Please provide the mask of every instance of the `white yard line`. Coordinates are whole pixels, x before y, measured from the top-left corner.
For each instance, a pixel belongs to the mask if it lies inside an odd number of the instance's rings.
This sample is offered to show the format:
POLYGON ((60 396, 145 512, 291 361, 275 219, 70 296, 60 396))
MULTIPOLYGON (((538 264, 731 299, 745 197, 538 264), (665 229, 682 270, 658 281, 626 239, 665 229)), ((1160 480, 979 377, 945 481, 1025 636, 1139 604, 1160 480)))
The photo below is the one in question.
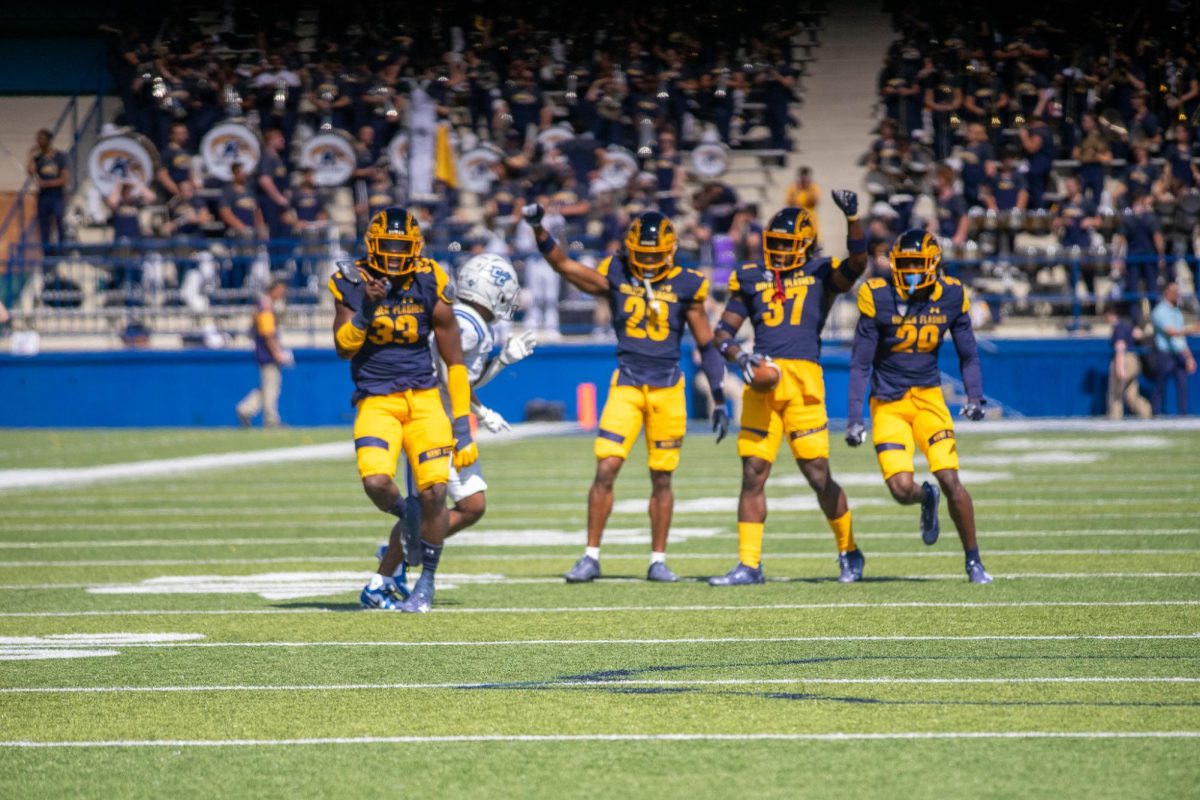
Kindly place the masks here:
MULTIPOLYGON (((227 539, 161 538, 97 540, 33 540, 0 542, 0 550, 85 548, 89 550, 115 548, 152 547, 295 546, 314 544, 332 544, 360 548, 382 540, 381 536, 366 533, 356 536, 240 537, 227 539)), ((1048 531, 1022 531, 1012 530, 986 531, 986 538, 1062 538, 1172 536, 1200 536, 1200 528, 1172 528, 1148 530, 1079 528, 1048 531)), ((888 539, 911 540, 919 536, 915 531, 893 532, 860 532, 858 536, 865 539, 888 539)), ((772 533, 771 539, 827 541, 831 538, 829 533, 772 533)), ((73 527, 73 531, 110 530, 125 530, 135 526, 118 525, 73 527)), ((565 545, 530 542, 519 547, 561 547, 565 545)), ((207 529, 211 525, 186 523, 187 529, 207 529)), ((482 538, 497 530, 471 529, 482 538)), ((175 524, 145 525, 145 527, 177 529, 175 524)), ((733 529, 728 529, 712 538, 733 536, 733 529)), ((585 533, 581 530, 564 532, 577 534, 583 542, 585 533)), ((476 542, 463 547, 487 547, 482 543, 476 542)), ((44 528, 61 531, 62 525, 51 525, 44 528)), ((264 523, 262 527, 278 528, 278 523, 264 523)), ((246 527, 246 523, 239 523, 237 527, 246 527)), ((503 529, 500 533, 507 533, 511 529, 503 529)))
MULTIPOLYGON (((466 608, 456 607, 438 608, 439 613, 458 614, 527 614, 612 613, 625 612, 642 614, 653 613, 785 610, 898 609, 964 609, 1088 607, 1106 608, 1129 607, 1177 607, 1200 606, 1200 600, 1103 601, 919 602, 854 602, 715 605, 596 606, 578 607, 492 607, 466 608)), ((70 611, 0 612, 0 618, 57 618, 145 616, 216 616, 341 613, 327 608, 304 608, 208 609, 203 610, 171 609, 146 610, 137 609, 70 611)))
POLYGON ((317 745, 497 743, 612 742, 702 742, 709 741, 742 743, 752 741, 818 742, 940 740, 1117 739, 1185 739, 1200 738, 1200 730, 1172 730, 1168 731, 1042 731, 959 732, 937 731, 859 733, 665 733, 645 734, 623 733, 563 734, 501 734, 368 737, 320 737, 281 739, 254 739, 194 740, 172 739, 130 740, 55 741, 21 740, 0 742, 0 747, 13 748, 255 747, 317 745))
MULTIPOLYGON (((978 635, 954 636, 926 635, 894 636, 878 635, 767 637, 700 637, 601 639, 526 639, 458 641, 267 641, 231 642, 196 641, 178 642, 142 642, 122 643, 121 648, 199 648, 203 649, 258 648, 276 648, 293 649, 361 647, 400 648, 437 648, 595 646, 645 645, 736 644, 880 642, 1075 641, 1107 641, 1200 640, 1200 633, 1186 634, 1073 634, 1051 635, 978 635)), ((39 646, 50 648, 58 646, 52 642, 39 642, 39 646)))
MULTIPOLYGON (((0 568, 49 568, 171 566, 227 566, 311 563, 327 563, 336 564, 369 562, 368 556, 327 556, 315 555, 254 558, 209 559, 150 559, 10 561, 0 561, 0 568)), ((986 556, 1159 556, 1200 554, 1200 549, 1044 549, 986 550, 986 556)), ((457 558, 467 561, 502 561, 555 559, 561 557, 556 554, 491 554, 475 555, 460 553, 457 558)), ((896 552, 869 552, 870 558, 962 558, 962 552, 924 550, 896 552)), ((783 559, 796 560, 827 560, 833 556, 825 552, 801 552, 797 553, 768 553, 769 560, 783 559)), ((672 560, 700 560, 729 558, 730 553, 676 553, 671 556, 672 560)), ((644 560, 648 557, 643 553, 605 554, 603 559, 624 560, 644 560)))
MULTIPOLYGON (((1163 571, 1143 572, 1066 572, 1004 573, 992 574, 997 581, 1034 579, 1060 580, 1065 579, 1161 579, 1200 578, 1200 572, 1190 571, 1169 572, 1163 571)), ((98 583, 65 582, 61 583, 0 584, 0 591, 58 590, 71 589, 104 589, 112 587, 128 587, 129 583, 98 583)), ((956 572, 952 574, 896 575, 883 575, 890 580, 934 581, 939 580, 964 581, 964 575, 956 572)), ((506 578, 491 585, 516 584, 523 585, 562 584, 563 578, 547 577, 543 578, 506 578)), ((806 575, 789 577, 767 577, 767 583, 780 583, 828 580, 824 575, 806 575)), ((643 579, 631 577, 601 578, 601 584, 644 583, 643 579)), ((363 578, 369 577, 370 573, 364 571, 363 578)), ((865 582, 870 583, 872 579, 869 575, 865 582)))
MULTIPOLYGON (((119 463, 80 468, 64 468, 0 470, 0 490, 74 487, 118 480, 149 479, 223 469, 288 463, 339 460, 352 461, 354 457, 353 442, 347 441, 324 444, 119 463)), ((500 443, 579 430, 575 423, 528 423, 515 426, 511 432, 495 436, 483 431, 479 436, 480 441, 493 441, 500 443)))
POLYGON ((310 691, 422 690, 519 689, 526 685, 531 689, 554 688, 659 687, 833 685, 874 685, 907 684, 912 685, 1041 684, 1200 684, 1200 677, 1156 676, 1118 677, 1111 676, 1091 677, 1050 676, 1044 677, 986 678, 920 678, 886 677, 853 678, 702 679, 655 680, 651 679, 578 680, 536 679, 518 679, 471 682, 417 683, 310 684, 131 686, 6 687, 0 688, 0 694, 87 694, 310 691))

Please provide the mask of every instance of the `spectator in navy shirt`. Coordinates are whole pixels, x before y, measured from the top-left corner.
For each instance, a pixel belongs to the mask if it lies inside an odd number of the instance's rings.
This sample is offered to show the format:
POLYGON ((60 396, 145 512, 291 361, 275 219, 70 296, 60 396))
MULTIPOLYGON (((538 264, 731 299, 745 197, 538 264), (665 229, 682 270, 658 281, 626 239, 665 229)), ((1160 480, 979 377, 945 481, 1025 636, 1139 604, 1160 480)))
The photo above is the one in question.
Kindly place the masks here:
POLYGON ((967 209, 965 198, 955 190, 953 171, 947 166, 939 166, 935 179, 937 215, 936 227, 931 230, 939 236, 950 240, 955 246, 960 246, 966 242, 968 226, 967 209))
POLYGON ((1040 116, 1033 116, 1029 125, 1018 130, 1020 141, 1028 160, 1028 171, 1027 178, 1029 208, 1042 208, 1043 198, 1053 166, 1056 149, 1052 132, 1040 116))
POLYGON ((125 240, 137 240, 145 238, 145 233, 142 228, 140 220, 140 212, 147 205, 156 199, 153 191, 143 185, 128 181, 123 181, 115 186, 113 190, 104 200, 112 213, 111 221, 114 242, 125 240))
POLYGON ((1188 127, 1184 124, 1177 124, 1173 130, 1173 139, 1164 149, 1164 155, 1171 167, 1174 176, 1182 186, 1190 188, 1200 184, 1200 168, 1193 161, 1193 150, 1188 127))
POLYGON ((1139 198, 1150 193, 1153 185, 1159 175, 1159 169, 1154 165, 1150 163, 1148 151, 1144 145, 1134 145, 1132 152, 1132 163, 1128 165, 1120 185, 1114 194, 1125 202, 1131 204, 1139 198))
POLYGON ((225 187, 220 206, 220 219, 227 227, 229 233, 241 237, 250 237, 256 234, 265 236, 266 230, 261 209, 254 195, 247 186, 246 173, 244 168, 239 162, 232 165, 232 182, 225 187))
POLYGON ((286 237, 289 233, 287 219, 290 206, 288 195, 289 190, 287 165, 280 155, 284 148, 284 136, 281 130, 269 130, 264 134, 265 145, 258 167, 257 186, 261 211, 270 237, 275 238, 286 237))
POLYGON ((167 193, 169 199, 180 194, 180 183, 193 180, 193 156, 188 147, 189 132, 186 123, 178 122, 170 126, 169 143, 162 153, 161 164, 156 174, 157 181, 167 193))
POLYGON ((195 184, 188 179, 178 184, 179 193, 168 202, 169 220, 164 227, 164 234, 192 237, 202 234, 204 226, 214 220, 205 200, 196 193, 195 184))
POLYGON ((328 221, 325 198, 316 185, 313 168, 306 167, 301 172, 301 184, 293 191, 291 220, 297 234, 302 233, 307 230, 318 229, 328 221))
POLYGON ((1014 152, 1006 147, 1002 152, 1002 158, 1000 166, 991 180, 984 184, 982 194, 984 203, 988 209, 996 211, 1026 210, 1030 201, 1025 178, 1018 170, 1014 152))
POLYGON ((43 129, 37 132, 36 146, 29 154, 27 162, 27 172, 33 178, 38 191, 37 200, 37 219, 41 243, 44 251, 49 251, 52 229, 57 244, 61 245, 63 238, 63 218, 65 207, 65 187, 69 181, 69 169, 65 155, 53 147, 52 134, 49 130, 43 129))
POLYGON ((1112 346, 1112 358, 1110 364, 1107 399, 1107 416, 1111 419, 1122 419, 1126 407, 1139 418, 1150 418, 1152 414, 1151 403, 1140 393, 1139 380, 1141 370, 1138 348, 1141 334, 1128 317, 1127 304, 1121 303, 1107 307, 1104 320, 1113 327, 1110 339, 1112 346))
POLYGON ((1128 296, 1155 297, 1158 291, 1159 266, 1164 256, 1165 245, 1159 220, 1152 207, 1152 197, 1148 194, 1143 194, 1135 200, 1134 205, 1123 217, 1117 239, 1125 248, 1124 260, 1114 262, 1118 272, 1124 274, 1124 291, 1128 296), (1144 284, 1144 292, 1140 287, 1144 284))
POLYGON ((980 123, 971 123, 967 128, 967 145, 960 154, 962 167, 963 196, 971 207, 984 205, 980 195, 981 187, 996 174, 995 150, 988 139, 985 127, 980 123))

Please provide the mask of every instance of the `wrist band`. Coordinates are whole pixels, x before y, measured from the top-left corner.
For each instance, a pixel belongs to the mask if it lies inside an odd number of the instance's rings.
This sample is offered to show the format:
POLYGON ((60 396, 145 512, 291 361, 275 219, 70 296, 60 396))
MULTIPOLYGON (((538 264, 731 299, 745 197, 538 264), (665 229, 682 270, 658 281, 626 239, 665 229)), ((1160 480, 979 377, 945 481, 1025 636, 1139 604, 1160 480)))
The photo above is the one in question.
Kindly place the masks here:
POLYGON ((847 239, 847 247, 849 254, 853 255, 864 254, 867 252, 867 242, 866 238, 859 238, 857 239, 847 239))
POLYGON ((543 255, 548 255, 557 245, 557 243, 553 236, 549 236, 543 241, 539 241, 537 244, 538 251, 543 255))
POLYGON ((350 321, 352 325, 361 330, 366 331, 370 326, 370 318, 366 315, 365 310, 366 309, 360 308, 355 314, 350 321))
POLYGON ((859 214, 850 215, 846 216, 847 222, 854 222, 859 221, 859 214))

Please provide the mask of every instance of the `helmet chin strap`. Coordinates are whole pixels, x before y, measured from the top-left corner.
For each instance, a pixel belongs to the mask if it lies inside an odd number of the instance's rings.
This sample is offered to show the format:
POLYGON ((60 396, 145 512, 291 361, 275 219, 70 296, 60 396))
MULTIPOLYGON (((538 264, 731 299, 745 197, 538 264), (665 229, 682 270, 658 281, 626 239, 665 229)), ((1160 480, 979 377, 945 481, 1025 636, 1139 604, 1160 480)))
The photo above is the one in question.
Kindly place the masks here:
POLYGON ((642 281, 646 294, 648 307, 653 311, 657 311, 658 302, 654 294, 652 283, 647 275, 643 271, 642 281))

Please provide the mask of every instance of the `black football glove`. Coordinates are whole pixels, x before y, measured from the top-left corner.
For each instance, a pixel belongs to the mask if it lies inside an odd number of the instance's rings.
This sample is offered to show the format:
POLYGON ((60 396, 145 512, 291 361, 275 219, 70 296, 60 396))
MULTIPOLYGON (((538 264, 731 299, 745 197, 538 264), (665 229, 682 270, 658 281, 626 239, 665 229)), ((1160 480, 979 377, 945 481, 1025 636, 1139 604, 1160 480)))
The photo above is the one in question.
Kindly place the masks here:
POLYGON ((856 218, 858 214, 858 196, 856 192, 849 190, 838 189, 832 190, 831 194, 833 201, 846 217, 850 219, 856 218))
POLYGON ((522 215, 524 219, 530 226, 535 227, 540 226, 545 212, 544 208, 538 203, 533 203, 522 208, 522 215))
POLYGON ((749 384, 753 382, 755 375, 755 368, 764 362, 764 357, 758 354, 750 353, 743 351, 737 355, 736 361, 741 371, 742 376, 745 383, 749 384))
POLYGON ((960 414, 969 420, 974 421, 979 421, 983 420, 985 416, 985 412, 983 408, 984 401, 969 401, 961 408, 960 414))
POLYGON ((866 429, 862 422, 856 422, 848 424, 845 435, 845 441, 851 447, 859 447, 865 442, 866 436, 866 429))
POLYGON ((727 436, 729 428, 729 418, 728 414, 723 406, 717 406, 712 413, 712 429, 716 436, 716 443, 718 444, 727 436))

